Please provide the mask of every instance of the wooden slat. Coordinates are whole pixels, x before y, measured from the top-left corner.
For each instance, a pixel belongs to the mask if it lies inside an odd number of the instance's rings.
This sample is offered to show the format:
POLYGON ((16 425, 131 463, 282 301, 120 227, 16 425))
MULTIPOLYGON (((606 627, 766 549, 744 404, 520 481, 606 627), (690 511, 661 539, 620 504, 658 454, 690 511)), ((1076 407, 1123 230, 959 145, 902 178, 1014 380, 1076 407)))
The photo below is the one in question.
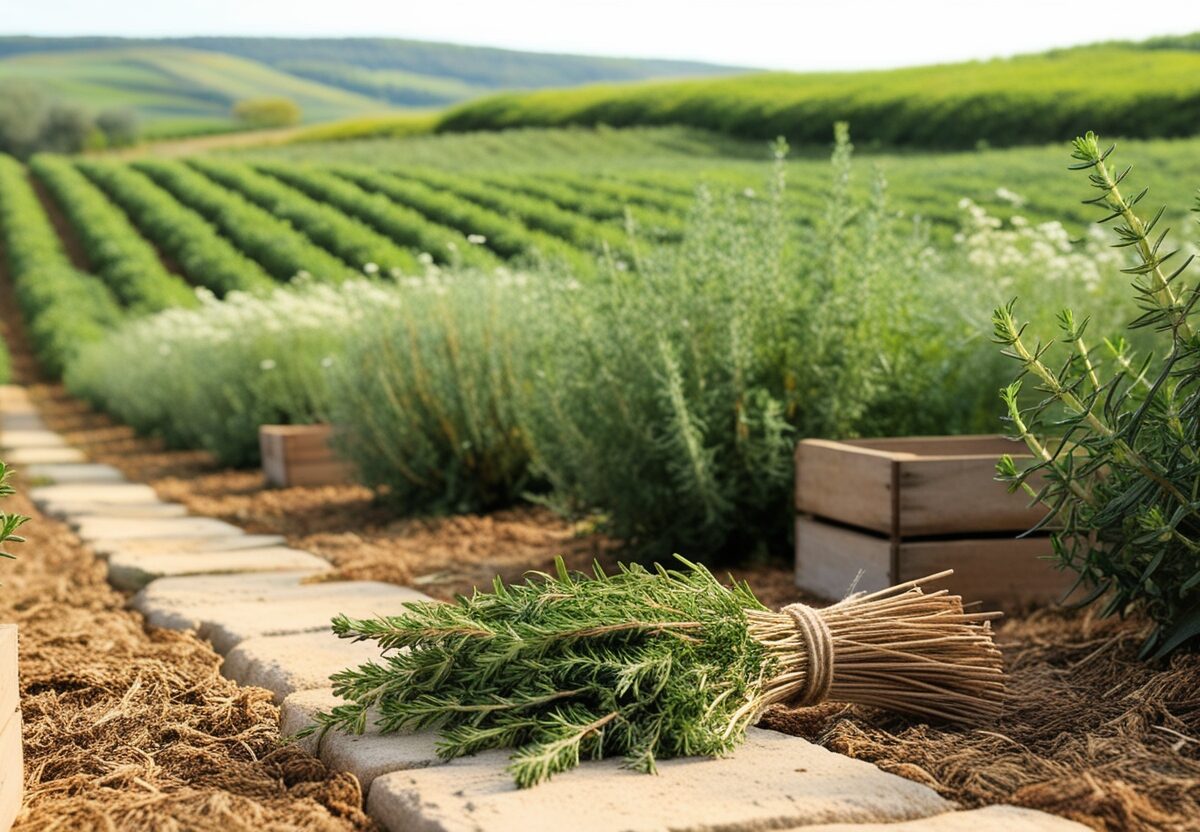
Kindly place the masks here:
POLYGON ((799 443, 796 453, 796 508, 798 512, 815 515, 890 535, 895 532, 892 485, 896 455, 872 449, 850 446, 844 443, 821 440, 805 440, 799 443))
POLYGON ((1045 507, 1029 505, 1030 499, 1024 491, 1009 493, 1005 484, 995 480, 996 455, 918 457, 898 462, 898 537, 906 537, 989 532, 1022 532, 1031 528, 1046 515, 1045 507))
POLYGON ((352 467, 338 458, 329 444, 333 432, 330 425, 269 425, 260 427, 260 448, 265 481, 274 486, 323 485, 341 484, 352 480, 352 467))
POLYGON ((808 592, 833 600, 843 598, 852 587, 859 591, 875 591, 891 584, 890 576, 892 545, 889 540, 827 523, 801 515, 796 521, 796 585, 808 592))
POLYGON ((1015 609, 1032 603, 1043 604, 1058 602, 1075 581, 1075 573, 1057 569, 1047 557, 1052 551, 1048 536, 1022 539, 989 538, 900 543, 898 554, 898 574, 893 577, 896 582, 903 582, 947 569, 953 569, 955 574, 943 585, 968 601, 980 601, 1001 609, 1015 609))

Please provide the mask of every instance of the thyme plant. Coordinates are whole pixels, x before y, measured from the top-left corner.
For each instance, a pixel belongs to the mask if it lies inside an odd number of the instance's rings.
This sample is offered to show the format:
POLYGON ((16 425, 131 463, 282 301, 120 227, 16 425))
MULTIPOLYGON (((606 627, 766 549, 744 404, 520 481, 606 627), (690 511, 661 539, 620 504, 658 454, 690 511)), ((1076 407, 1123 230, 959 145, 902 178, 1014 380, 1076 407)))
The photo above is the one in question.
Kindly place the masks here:
POLYGON ((1162 355, 1138 360, 1124 338, 1095 343, 1088 334, 1088 320, 1065 310, 1059 317, 1060 335, 1056 343, 1031 340, 1015 316, 1013 303, 994 310, 995 337, 1021 366, 1019 378, 1001 392, 1013 427, 1035 457, 1033 463, 1022 468, 1008 455, 999 462, 999 474, 1015 488, 1022 486, 1050 509, 1040 527, 1053 526, 1053 549, 1061 564, 1079 573, 1079 583, 1089 588, 1083 602, 1105 598, 1104 615, 1143 610, 1156 625, 1143 644, 1142 655, 1159 657, 1200 636, 1200 372, 1200 347, 1193 318, 1198 292, 1183 279, 1192 259, 1165 245, 1169 229, 1159 229, 1164 207, 1148 218, 1136 209, 1148 190, 1127 197, 1121 187, 1131 168, 1119 171, 1109 162, 1114 147, 1103 150, 1092 132, 1074 140, 1071 169, 1088 171, 1091 184, 1100 193, 1088 202, 1106 210, 1100 223, 1115 222, 1116 246, 1132 251, 1134 263, 1124 271, 1132 276, 1139 316, 1128 327, 1152 332, 1162 355), (1026 378, 1036 385, 1038 396, 1031 403, 1021 390, 1026 378))

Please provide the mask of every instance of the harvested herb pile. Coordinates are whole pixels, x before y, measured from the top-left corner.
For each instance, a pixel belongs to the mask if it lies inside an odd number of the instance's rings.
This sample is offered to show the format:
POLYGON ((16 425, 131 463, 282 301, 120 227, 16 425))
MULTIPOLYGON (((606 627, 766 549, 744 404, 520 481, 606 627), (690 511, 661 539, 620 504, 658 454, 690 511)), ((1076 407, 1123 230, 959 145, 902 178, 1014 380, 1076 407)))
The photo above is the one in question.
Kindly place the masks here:
POLYGON ((560 558, 555 575, 534 573, 522 584, 507 586, 497 578, 492 593, 476 593, 453 604, 411 603, 404 615, 368 620, 335 619, 333 630, 341 637, 378 642, 386 658, 333 675, 334 693, 350 701, 317 718, 321 727, 363 732, 372 708, 379 709, 375 723, 383 733, 436 727, 440 732, 439 754, 450 759, 492 748, 513 748, 509 769, 519 787, 532 786, 589 758, 620 756, 635 770, 653 773, 658 757, 719 756, 732 750, 768 706, 781 702, 812 704, 832 698, 958 721, 982 721, 997 715, 1003 690, 998 650, 993 646, 986 613, 965 613, 960 599, 943 591, 926 594, 914 584, 852 597, 822 610, 795 604, 777 613, 764 608, 745 584, 722 585, 706 569, 681 559, 684 569, 649 571, 635 563, 609 576, 597 565, 593 576, 570 573, 560 558))

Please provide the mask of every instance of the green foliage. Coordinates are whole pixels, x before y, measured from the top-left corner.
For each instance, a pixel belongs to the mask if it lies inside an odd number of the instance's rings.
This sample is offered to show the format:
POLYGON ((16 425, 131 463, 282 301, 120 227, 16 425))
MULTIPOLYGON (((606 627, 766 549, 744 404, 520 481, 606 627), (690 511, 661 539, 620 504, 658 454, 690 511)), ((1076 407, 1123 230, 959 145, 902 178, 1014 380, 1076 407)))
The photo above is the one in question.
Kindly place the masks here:
POLYGON ((1113 46, 1073 49, 1001 60, 867 72, 749 74, 726 78, 583 87, 576 89, 506 93, 467 103, 449 112, 437 126, 440 131, 502 130, 514 127, 606 124, 616 126, 680 124, 765 140, 781 134, 794 142, 823 141, 838 120, 854 123, 859 140, 895 146, 972 148, 981 138, 996 146, 1061 140, 1082 130, 1083 123, 1098 123, 1111 132, 1140 137, 1193 136, 1200 111, 1200 53, 1185 51, 1153 51, 1113 46))
MULTIPOLYGON (((6 551, 7 545, 11 543, 25 543, 25 538, 16 533, 19 528, 31 518, 25 516, 12 514, 0 510, 0 558, 13 559, 13 555, 6 551)), ((12 472, 4 462, 0 461, 0 499, 13 495, 16 490, 8 483, 12 472)))
POLYGON ((134 111, 126 108, 116 108, 102 111, 97 116, 95 121, 97 129, 101 131, 104 136, 106 146, 112 148, 121 148, 135 145, 140 137, 140 128, 138 116, 134 111))
POLYGON ((437 117, 431 114, 416 114, 406 113, 398 115, 370 116, 336 121, 312 126, 304 129, 289 139, 289 143, 315 143, 347 141, 365 138, 377 139, 384 138, 397 138, 431 133, 437 117))
POLYGON ((267 296, 233 293, 223 303, 207 297, 199 309, 175 309, 147 319, 139 319, 86 348, 65 374, 69 390, 101 407, 142 433, 160 436, 172 447, 205 448, 226 465, 248 465, 258 461, 258 426, 265 424, 300 424, 329 420, 329 375, 346 351, 345 343, 362 328, 365 314, 394 315, 402 299, 397 287, 359 279, 337 286, 314 283, 281 289, 267 296))
POLYGON ((229 188, 270 212, 273 216, 288 222, 311 240, 342 260, 370 273, 380 270, 412 273, 417 270, 417 261, 411 252, 397 245, 362 222, 345 214, 335 206, 326 205, 283 183, 240 163, 198 159, 191 162, 192 166, 211 179, 229 188))
POLYGON ((135 163, 135 167, 168 191, 180 202, 198 212, 247 255, 278 280, 290 280, 299 273, 306 272, 322 280, 337 282, 352 276, 353 270, 343 261, 316 245, 286 222, 178 161, 146 160, 135 163))
POLYGON ((265 128, 289 126, 300 122, 302 113, 299 106, 289 98, 258 98, 239 101, 233 107, 233 116, 240 122, 252 128, 265 128))
POLYGON ((101 337, 122 318, 122 313, 111 291, 97 277, 77 271, 71 265, 55 231, 33 189, 23 166, 10 157, 0 155, 0 234, 17 300, 23 314, 27 333, 43 368, 53 376, 59 375, 67 363, 83 345, 101 337))
POLYGON ((557 575, 535 574, 522 585, 506 586, 497 579, 492 593, 477 593, 454 603, 411 603, 403 616, 361 621, 335 618, 334 630, 340 637, 376 641, 385 652, 384 660, 334 674, 334 693, 350 701, 317 718, 320 724, 362 733, 371 707, 378 708, 378 726, 384 733, 429 728, 440 731, 439 753, 445 760, 493 748, 513 748, 509 770, 519 788, 531 787, 586 760, 620 755, 631 769, 652 773, 659 758, 727 753, 741 741, 754 714, 743 708, 774 674, 775 662, 748 633, 747 611, 764 609, 746 585, 722 586, 705 568, 685 562, 682 570, 649 572, 635 564, 608 576, 597 566, 593 578, 570 574, 559 559, 557 575))
POLYGON ((1031 341, 1015 318, 1013 303, 995 310, 995 337, 1021 366, 1019 379, 1003 391, 1012 425, 1034 455, 1034 462, 1020 471, 1011 457, 1003 458, 998 471, 1014 488, 1023 486, 1050 509, 1045 524, 1053 524, 1056 555, 1092 590, 1087 599, 1105 598, 1104 614, 1142 609, 1157 625, 1144 644, 1143 655, 1162 656, 1200 636, 1200 506, 1196 496, 1200 483, 1200 438, 1197 434, 1200 374, 1200 340, 1193 325, 1197 290, 1183 281, 1190 260, 1165 243, 1169 229, 1158 230, 1165 208, 1148 219, 1135 210, 1148 191, 1127 198, 1120 187, 1130 169, 1118 173, 1109 164, 1112 148, 1102 151, 1094 133, 1075 139, 1072 170, 1086 170, 1099 195, 1089 201, 1106 212, 1101 222, 1115 221, 1116 246, 1132 251, 1135 261, 1129 268, 1139 314, 1129 329, 1153 331, 1159 356, 1135 359, 1125 338, 1091 341, 1088 318, 1077 318, 1070 310, 1060 313, 1059 365, 1050 364, 1055 342, 1031 341), (1020 395, 1022 379, 1030 378, 1040 395, 1032 403, 1020 395))
POLYGON ((31 160, 30 168, 46 186, 71 222, 85 249, 92 266, 109 285, 120 301, 135 313, 153 312, 172 307, 196 305, 192 289, 182 279, 166 270, 153 247, 142 238, 125 215, 115 206, 65 158, 39 154, 31 160))
POLYGON ((219 295, 235 290, 250 291, 266 289, 274 286, 274 281, 257 263, 244 256, 197 213, 181 204, 142 173, 128 166, 101 162, 80 161, 76 166, 103 190, 137 225, 144 234, 167 255, 175 260, 183 271, 195 284, 204 286, 219 295))
POLYGON ((464 234, 452 228, 430 221, 417 210, 390 200, 381 194, 369 192, 328 172, 296 165, 269 164, 258 166, 260 170, 300 190, 315 199, 333 206, 350 216, 367 223, 396 242, 430 255, 435 262, 442 264, 461 264, 485 268, 497 267, 501 261, 486 248, 471 243, 464 234))
POLYGON ((521 493, 529 460, 523 436, 517 427, 514 406, 517 384, 528 381, 529 368, 522 364, 522 323, 535 307, 534 294, 519 276, 465 273, 444 275, 433 271, 422 280, 404 280, 403 302, 383 315, 370 315, 337 357, 331 381, 330 417, 340 430, 339 448, 356 466, 364 483, 386 487, 387 498, 406 512, 443 511, 472 512, 512 503, 521 493))

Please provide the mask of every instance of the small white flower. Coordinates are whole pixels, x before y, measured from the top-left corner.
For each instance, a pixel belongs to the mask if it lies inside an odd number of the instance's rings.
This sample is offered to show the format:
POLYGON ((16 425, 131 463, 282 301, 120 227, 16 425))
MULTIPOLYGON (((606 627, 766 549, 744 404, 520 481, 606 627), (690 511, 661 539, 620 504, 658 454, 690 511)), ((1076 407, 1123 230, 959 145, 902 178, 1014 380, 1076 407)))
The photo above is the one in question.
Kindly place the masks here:
POLYGON ((259 365, 261 370, 265 371, 269 371, 274 369, 277 365, 275 360, 271 359, 262 359, 259 365))
POLYGON ((334 362, 334 358, 331 356, 325 356, 321 361, 321 366, 327 369, 333 366, 334 362))
POLYGON ((487 239, 484 235, 478 234, 470 234, 467 238, 468 242, 475 245, 482 245, 486 243, 487 239))
POLYGON ((366 262, 363 267, 363 272, 368 275, 373 275, 379 273, 379 267, 376 263, 372 262, 366 262))
POLYGON ((757 196, 755 189, 750 187, 748 187, 743 190, 743 196, 749 199, 753 199, 757 196))
POLYGON ((418 256, 418 261, 423 265, 429 266, 433 264, 434 260, 431 254, 427 252, 421 252, 418 256))

